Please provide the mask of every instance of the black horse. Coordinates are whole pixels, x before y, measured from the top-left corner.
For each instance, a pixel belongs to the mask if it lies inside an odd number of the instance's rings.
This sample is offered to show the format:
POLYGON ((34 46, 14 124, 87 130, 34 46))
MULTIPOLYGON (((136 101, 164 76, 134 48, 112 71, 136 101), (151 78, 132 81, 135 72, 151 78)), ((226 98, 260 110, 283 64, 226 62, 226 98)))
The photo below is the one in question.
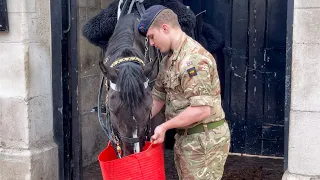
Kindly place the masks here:
MULTIPOLYGON (((223 54, 224 40, 222 34, 208 23, 203 22, 203 14, 197 15, 197 16, 181 2, 186 2, 188 1, 176 0, 142 0, 142 3, 137 3, 137 1, 141 2, 141 0, 123 0, 123 4, 120 3, 121 0, 114 0, 112 3, 95 16, 90 19, 84 26, 82 30, 83 36, 90 42, 95 45, 100 47, 104 50, 108 47, 110 38, 114 33, 117 22, 118 8, 121 7, 123 13, 131 12, 131 13, 141 14, 141 7, 139 12, 137 4, 143 5, 146 9, 153 5, 160 4, 173 10, 178 15, 178 19, 182 29, 185 33, 194 38, 200 43, 211 53, 216 57, 221 85, 222 98, 223 98, 224 86, 224 52, 223 54), (132 1, 136 1, 136 6, 133 6, 132 11, 129 10, 129 6, 132 1), (126 7, 125 4, 128 4, 126 7)), ((175 129, 173 129, 166 132, 165 148, 173 149, 175 129)), ((159 123, 164 121, 164 109, 151 121, 153 123, 152 127, 155 128, 159 123)), ((156 74, 157 71, 153 71, 152 74, 156 74)), ((139 48, 142 53, 144 49, 139 48)), ((149 56, 154 58, 154 55, 149 56)), ((153 83, 149 86, 152 87, 153 83)))
MULTIPOLYGON (((152 105, 152 101, 151 90, 154 83, 153 82, 157 75, 160 57, 155 48, 151 47, 146 52, 145 47, 150 45, 145 42, 145 37, 141 36, 138 31, 138 17, 134 14, 128 14, 121 17, 118 21, 113 34, 110 39, 107 48, 105 61, 100 61, 99 65, 102 72, 107 78, 109 82, 108 101, 108 106, 110 113, 110 118, 114 133, 118 138, 122 152, 121 156, 123 157, 140 151, 144 145, 146 134, 145 130, 150 120, 150 116, 152 105)), ((164 121, 164 118, 158 116, 153 121, 159 124, 164 121)))

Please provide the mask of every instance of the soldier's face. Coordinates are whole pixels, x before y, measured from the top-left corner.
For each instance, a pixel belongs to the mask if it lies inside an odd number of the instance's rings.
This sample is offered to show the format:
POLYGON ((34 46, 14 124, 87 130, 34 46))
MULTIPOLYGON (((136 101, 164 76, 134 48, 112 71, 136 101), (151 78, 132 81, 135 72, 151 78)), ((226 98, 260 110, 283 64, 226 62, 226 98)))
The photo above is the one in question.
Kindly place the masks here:
POLYGON ((171 42, 170 35, 167 30, 166 27, 150 27, 148 31, 147 36, 149 38, 149 42, 151 46, 154 46, 159 49, 161 53, 164 53, 169 52, 171 46, 171 42))

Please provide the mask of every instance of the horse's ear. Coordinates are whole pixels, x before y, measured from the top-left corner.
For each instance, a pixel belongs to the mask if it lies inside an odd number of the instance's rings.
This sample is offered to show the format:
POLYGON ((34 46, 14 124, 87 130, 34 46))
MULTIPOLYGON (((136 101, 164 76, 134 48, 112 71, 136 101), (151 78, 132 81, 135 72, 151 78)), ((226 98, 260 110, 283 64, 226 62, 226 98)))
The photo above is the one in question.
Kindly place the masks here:
POLYGON ((157 61, 158 60, 154 60, 146 64, 143 68, 145 76, 147 77, 151 76, 151 73, 155 64, 157 61))
POLYGON ((105 76, 106 76, 108 80, 115 81, 118 74, 118 70, 104 65, 103 61, 99 61, 99 65, 100 69, 104 75, 105 76))

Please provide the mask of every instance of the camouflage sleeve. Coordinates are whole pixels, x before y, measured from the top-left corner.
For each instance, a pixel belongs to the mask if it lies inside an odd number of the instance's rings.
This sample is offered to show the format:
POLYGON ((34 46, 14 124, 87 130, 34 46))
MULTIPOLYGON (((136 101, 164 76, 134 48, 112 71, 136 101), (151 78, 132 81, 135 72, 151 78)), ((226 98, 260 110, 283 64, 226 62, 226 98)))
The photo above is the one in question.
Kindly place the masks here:
POLYGON ((163 70, 160 69, 160 70, 156 79, 155 84, 152 90, 152 95, 156 97, 158 99, 164 101, 166 100, 166 92, 163 86, 163 72, 164 74, 163 70))
POLYGON ((209 59, 201 56, 197 56, 193 55, 182 62, 180 66, 181 81, 181 85, 184 91, 185 98, 190 99, 190 106, 214 106, 214 90, 217 84, 215 78, 219 82, 218 77, 212 77, 214 73, 213 74, 214 69, 213 66, 214 66, 213 62, 209 59))

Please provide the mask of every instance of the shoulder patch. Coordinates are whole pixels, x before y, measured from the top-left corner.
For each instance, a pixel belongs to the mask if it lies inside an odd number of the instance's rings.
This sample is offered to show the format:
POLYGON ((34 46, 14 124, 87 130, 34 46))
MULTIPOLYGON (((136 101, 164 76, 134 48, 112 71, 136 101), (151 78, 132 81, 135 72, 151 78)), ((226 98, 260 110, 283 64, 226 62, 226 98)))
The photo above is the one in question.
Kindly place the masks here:
POLYGON ((193 67, 188 69, 187 70, 188 74, 190 78, 197 75, 197 72, 195 67, 193 67))

